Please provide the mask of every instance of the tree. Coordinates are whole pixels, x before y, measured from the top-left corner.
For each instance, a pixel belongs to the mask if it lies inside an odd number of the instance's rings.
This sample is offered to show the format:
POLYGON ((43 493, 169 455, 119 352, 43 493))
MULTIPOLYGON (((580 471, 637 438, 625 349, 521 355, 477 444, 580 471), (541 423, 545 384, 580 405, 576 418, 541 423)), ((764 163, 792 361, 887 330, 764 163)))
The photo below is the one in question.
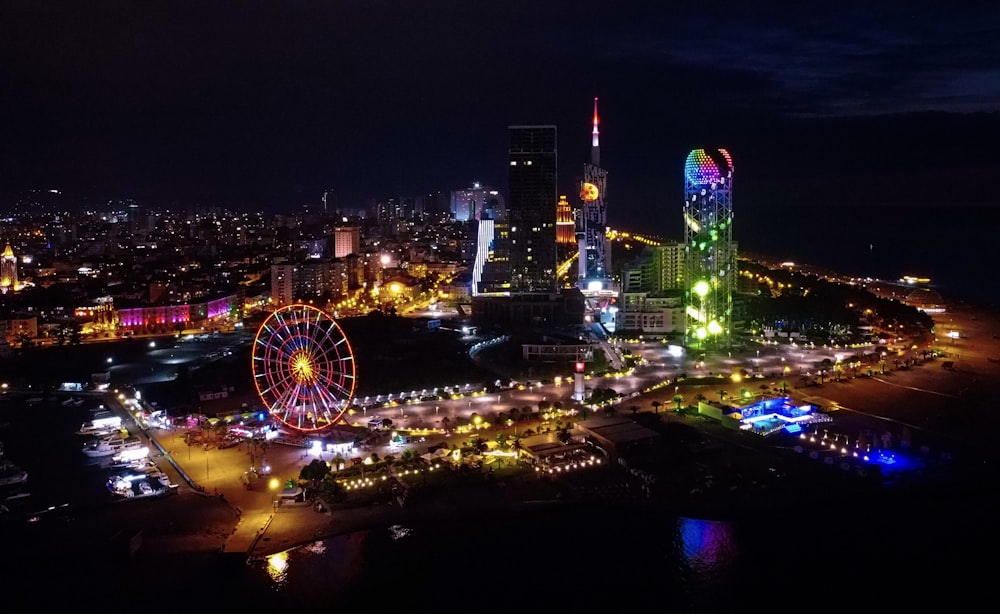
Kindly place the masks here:
POLYGON ((557 438, 560 442, 564 444, 568 444, 571 439, 570 431, 568 426, 565 426, 557 431, 557 438))
POLYGON ((331 472, 329 465, 321 459, 314 459, 309 464, 304 466, 300 472, 299 479, 308 481, 314 485, 325 478, 331 472))
POLYGON ((676 411, 680 411, 684 399, 681 395, 677 394, 672 399, 672 400, 676 405, 676 411))
POLYGON ((346 490, 332 475, 328 475, 318 484, 317 491, 319 497, 328 502, 342 502, 346 500, 346 490))
POLYGON ((654 414, 658 414, 659 409, 662 405, 662 402, 661 402, 657 400, 651 403, 654 409, 654 414))
POLYGON ((515 436, 515 437, 510 447, 515 453, 515 458, 520 458, 520 453, 523 449, 523 445, 520 437, 515 436))
POLYGON ((632 410, 633 415, 637 414, 640 408, 638 405, 637 405, 632 404, 629 408, 631 412, 632 410))
POLYGON ((724 402, 726 397, 728 394, 726 390, 722 389, 721 388, 718 392, 719 398, 720 398, 720 402, 724 402))
POLYGON ((481 455, 488 450, 488 445, 485 439, 481 437, 477 436, 470 440, 469 443, 470 447, 475 454, 481 455))

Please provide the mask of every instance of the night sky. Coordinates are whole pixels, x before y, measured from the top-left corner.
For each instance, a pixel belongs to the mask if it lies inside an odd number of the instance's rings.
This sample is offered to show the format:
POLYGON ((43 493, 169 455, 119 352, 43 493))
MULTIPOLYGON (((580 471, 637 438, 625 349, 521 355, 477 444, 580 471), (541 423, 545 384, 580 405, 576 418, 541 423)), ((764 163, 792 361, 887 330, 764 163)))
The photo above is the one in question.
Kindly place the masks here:
POLYGON ((902 205, 918 202, 1000 205, 989 181, 1000 169, 994 149, 1000 129, 1000 4, 978 3, 960 8, 941 2, 656 2, 415 0, 346 2, 50 2, 6 0, 0 7, 0 188, 6 196, 28 188, 54 188, 90 198, 134 197, 152 205, 221 204, 281 211, 316 202, 330 188, 347 207, 359 206, 368 197, 459 189, 477 180, 506 190, 506 126, 513 124, 556 124, 559 129, 560 192, 572 194, 581 163, 589 156, 591 99, 600 97, 602 162, 609 172, 609 223, 626 226, 649 222, 649 211, 677 212, 682 203, 682 163, 694 147, 727 146, 735 161, 734 199, 744 211, 757 206, 902 205))

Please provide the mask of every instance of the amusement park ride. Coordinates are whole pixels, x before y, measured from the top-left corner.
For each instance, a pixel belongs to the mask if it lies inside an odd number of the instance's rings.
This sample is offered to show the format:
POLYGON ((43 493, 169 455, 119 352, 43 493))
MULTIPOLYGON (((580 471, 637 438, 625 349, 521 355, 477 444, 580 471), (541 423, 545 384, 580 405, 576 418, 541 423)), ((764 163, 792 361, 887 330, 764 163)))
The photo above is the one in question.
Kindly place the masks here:
POLYGON ((300 431, 317 431, 335 424, 342 419, 352 402, 356 381, 356 366, 350 344, 334 318, 321 309, 302 304, 294 304, 276 310, 260 326, 254 340, 252 354, 252 365, 254 384, 264 406, 274 418, 290 428, 300 431))

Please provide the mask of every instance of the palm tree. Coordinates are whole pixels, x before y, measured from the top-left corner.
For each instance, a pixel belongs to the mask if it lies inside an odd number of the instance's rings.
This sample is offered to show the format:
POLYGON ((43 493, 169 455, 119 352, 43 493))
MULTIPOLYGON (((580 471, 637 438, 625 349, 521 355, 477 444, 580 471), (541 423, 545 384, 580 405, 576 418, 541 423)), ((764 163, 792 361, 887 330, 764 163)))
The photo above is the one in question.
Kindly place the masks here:
POLYGON ((658 414, 659 409, 663 404, 663 403, 657 400, 651 403, 654 409, 654 414, 658 414))
POLYGON ((478 436, 469 441, 469 443, 471 448, 476 454, 480 455, 488 450, 488 445, 485 439, 478 436))
POLYGON ((682 404, 684 400, 682 396, 678 394, 673 396, 672 400, 676 405, 676 411, 680 412, 682 404))
POLYGON ((521 450, 524 448, 521 442, 521 438, 519 436, 515 436, 511 444, 511 448, 515 453, 515 458, 519 458, 521 450))
POLYGON ((441 421, 442 425, 445 430, 447 430, 450 423, 450 419, 447 415, 441 419, 441 421))
POLYGON ((707 398, 703 393, 699 393, 696 397, 696 400, 700 402, 703 401, 707 400, 707 398))
POLYGON ((567 445, 571 438, 568 426, 565 426, 557 432, 557 439, 562 443, 567 445))
POLYGON ((632 411, 633 415, 637 414, 637 413, 639 410, 640 409, 638 405, 632 405, 628 408, 632 411))
POLYGON ((720 398, 720 402, 724 402, 725 399, 728 394, 726 390, 722 389, 721 388, 718 392, 719 398, 720 398))

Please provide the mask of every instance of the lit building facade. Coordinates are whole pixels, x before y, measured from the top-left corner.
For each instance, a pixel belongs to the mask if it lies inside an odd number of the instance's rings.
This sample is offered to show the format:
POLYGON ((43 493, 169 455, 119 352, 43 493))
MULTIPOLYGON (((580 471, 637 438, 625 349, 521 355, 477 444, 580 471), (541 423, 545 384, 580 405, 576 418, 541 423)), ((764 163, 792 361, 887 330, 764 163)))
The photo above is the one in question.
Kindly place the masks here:
POLYGON ((628 263, 623 270, 622 279, 622 291, 626 293, 645 292, 654 294, 682 288, 684 281, 684 267, 685 243, 669 242, 660 245, 645 246, 639 256, 628 263))
POLYGON ((12 292, 19 289, 18 278, 17 260, 9 243, 0 256, 0 293, 12 292))
POLYGON ((491 253, 494 241, 495 224, 495 220, 489 219, 483 219, 478 222, 478 226, 476 254, 473 266, 471 288, 470 288, 472 296, 480 294, 480 288, 483 278, 483 272, 491 253))
POLYGON ((553 203, 557 203, 557 128, 553 125, 509 126, 508 184, 510 193, 507 211, 509 227, 508 235, 511 292, 549 292, 554 290, 557 264, 556 247, 556 218, 553 203))
POLYGON ((613 285, 610 254, 606 237, 607 219, 607 171, 601 167, 599 137, 599 118, 597 108, 597 98, 594 98, 594 106, 591 155, 589 163, 585 163, 583 176, 580 187, 580 197, 582 204, 582 241, 580 245, 579 267, 580 277, 578 284, 581 290, 587 293, 611 290, 613 285))
POLYGON ((360 254, 361 248, 360 227, 354 226, 344 226, 334 228, 334 258, 344 258, 351 254, 360 254))
POLYGON ((571 206, 565 195, 561 195, 556 206, 556 242, 563 245, 571 245, 577 243, 575 225, 571 206))
POLYGON ((139 307, 118 309, 116 315, 119 327, 132 331, 173 330, 179 325, 186 328, 193 324, 222 320, 228 318, 242 318, 243 308, 243 298, 239 295, 230 295, 206 302, 198 303, 139 307))
POLYGON ((685 232, 684 279, 684 300, 686 319, 686 341, 689 346, 707 348, 728 346, 731 340, 733 313, 733 293, 736 281, 736 256, 732 238, 733 213, 731 195, 733 176, 733 161, 726 149, 698 149, 690 152, 684 166, 685 198, 683 218, 685 232))

